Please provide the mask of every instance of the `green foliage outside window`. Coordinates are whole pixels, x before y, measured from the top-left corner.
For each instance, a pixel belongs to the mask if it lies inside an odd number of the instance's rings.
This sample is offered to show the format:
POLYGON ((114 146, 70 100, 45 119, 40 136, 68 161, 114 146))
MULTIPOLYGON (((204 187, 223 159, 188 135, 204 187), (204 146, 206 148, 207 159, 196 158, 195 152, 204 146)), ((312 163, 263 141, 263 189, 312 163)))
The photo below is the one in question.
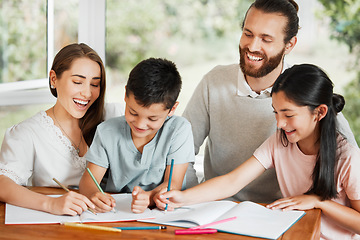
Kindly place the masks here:
MULTIPOLYGON (((107 0, 106 22, 107 26, 106 65, 112 69, 116 69, 127 74, 131 70, 133 66, 141 60, 151 56, 160 57, 167 57, 172 54, 177 55, 182 55, 171 59, 181 64, 188 65, 201 61, 203 57, 212 58, 216 58, 216 54, 212 49, 207 47, 219 40, 223 41, 231 34, 240 34, 240 24, 247 9, 252 1, 250 0, 229 0, 225 1, 211 0, 173 0, 171 1, 159 0, 120 1, 116 0, 107 0), (184 54, 187 50, 185 45, 189 45, 189 54, 184 54), (181 50, 176 47, 181 43, 181 50)), ((232 44, 239 44, 236 39, 232 44)))
POLYGON ((330 24, 333 31, 332 37, 340 42, 344 43, 349 47, 349 51, 356 57, 354 64, 351 64, 350 68, 354 69, 358 72, 357 77, 350 82, 344 89, 345 93, 344 96, 346 100, 346 104, 343 112, 349 123, 355 135, 358 145, 360 145, 360 116, 359 112, 360 106, 360 1, 356 0, 319 0, 324 7, 323 14, 330 17, 330 24))
POLYGON ((42 0, 16 0, 12 1, 8 0, 0 0, 0 83, 7 82, 14 82, 23 80, 44 78, 46 75, 46 1, 42 0))

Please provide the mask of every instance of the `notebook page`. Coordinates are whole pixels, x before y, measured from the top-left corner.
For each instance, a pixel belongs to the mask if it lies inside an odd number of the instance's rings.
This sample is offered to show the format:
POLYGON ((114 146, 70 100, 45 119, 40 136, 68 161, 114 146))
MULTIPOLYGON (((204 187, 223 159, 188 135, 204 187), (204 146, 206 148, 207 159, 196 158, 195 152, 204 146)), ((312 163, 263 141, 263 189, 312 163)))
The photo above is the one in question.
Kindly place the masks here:
MULTIPOLYGON (((65 222, 76 222, 80 221, 79 216, 74 216, 56 215, 40 211, 30 209, 16 206, 11 204, 6 203, 5 212, 5 224, 44 224, 65 222)), ((62 195, 49 195, 52 197, 58 197, 62 195)))
MULTIPOLYGON (((49 224, 67 222, 104 222, 127 221, 136 220, 140 219, 144 219, 156 216, 156 211, 152 212, 149 208, 144 213, 140 214, 136 214, 131 212, 131 204, 132 198, 131 194, 113 194, 113 196, 116 201, 116 213, 111 212, 105 213, 97 213, 96 215, 88 211, 84 212, 79 216, 56 215, 40 211, 25 208, 16 206, 10 204, 6 204, 5 213, 5 224, 49 224)), ((61 195, 48 195, 53 197, 57 197, 61 195)))
POLYGON ((225 212, 237 205, 235 202, 229 201, 214 201, 212 202, 208 202, 192 205, 177 209, 174 211, 169 211, 165 213, 163 212, 162 216, 159 216, 152 220, 145 220, 141 222, 152 222, 154 223, 170 225, 184 227, 192 227, 205 224, 210 223, 214 221, 220 217, 225 212))
POLYGON ((148 207, 144 212, 140 214, 136 214, 131 211, 132 194, 113 194, 112 196, 116 201, 115 212, 98 213, 95 215, 88 211, 82 213, 80 217, 80 222, 104 222, 127 221, 132 221, 141 219, 145 219, 154 217, 156 211, 152 212, 148 207))
POLYGON ((226 232, 233 233, 250 236, 266 238, 271 239, 277 239, 289 228, 299 219, 306 213, 303 211, 292 211, 272 210, 258 204, 246 201, 239 204, 223 215, 221 219, 237 216, 235 220, 228 222, 219 224, 213 227, 219 230, 226 232))

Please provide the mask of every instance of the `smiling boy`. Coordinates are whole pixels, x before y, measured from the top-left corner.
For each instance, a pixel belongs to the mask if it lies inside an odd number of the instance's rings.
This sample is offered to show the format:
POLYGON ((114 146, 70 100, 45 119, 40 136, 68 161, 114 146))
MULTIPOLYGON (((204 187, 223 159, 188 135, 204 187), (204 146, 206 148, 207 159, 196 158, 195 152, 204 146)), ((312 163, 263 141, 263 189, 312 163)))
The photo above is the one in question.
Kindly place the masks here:
MULTIPOLYGON (((195 160, 193 138, 190 124, 185 118, 173 115, 178 105, 177 99, 181 88, 181 78, 174 63, 164 59, 151 58, 138 63, 130 73, 126 88, 125 100, 126 104, 124 116, 108 120, 98 127, 92 144, 86 156, 89 168, 99 183, 108 169, 109 174, 104 190, 108 192, 129 193, 133 194, 132 211, 136 213, 142 212, 149 206, 155 206, 160 191, 166 188, 169 176, 171 159, 175 159, 172 178, 172 189, 181 189, 188 164, 195 160)), ((80 182, 80 192, 89 197, 96 206, 96 211, 103 212, 111 210, 115 205, 114 199, 109 195, 105 195, 99 192, 89 175, 85 173, 80 182)))

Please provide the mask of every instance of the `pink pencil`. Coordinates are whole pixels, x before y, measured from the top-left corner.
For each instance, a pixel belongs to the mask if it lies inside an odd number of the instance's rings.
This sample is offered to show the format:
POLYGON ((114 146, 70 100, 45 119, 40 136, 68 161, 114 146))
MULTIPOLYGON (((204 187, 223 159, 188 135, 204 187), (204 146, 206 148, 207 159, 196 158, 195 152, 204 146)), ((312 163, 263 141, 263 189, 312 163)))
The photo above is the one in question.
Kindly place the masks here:
POLYGON ((218 224, 234 220, 238 217, 235 216, 233 217, 221 220, 206 224, 198 226, 191 228, 188 229, 190 230, 200 229, 204 228, 218 224))
POLYGON ((200 234, 212 234, 217 232, 217 230, 215 229, 197 229, 193 230, 187 229, 179 229, 175 230, 175 235, 183 235, 200 234))

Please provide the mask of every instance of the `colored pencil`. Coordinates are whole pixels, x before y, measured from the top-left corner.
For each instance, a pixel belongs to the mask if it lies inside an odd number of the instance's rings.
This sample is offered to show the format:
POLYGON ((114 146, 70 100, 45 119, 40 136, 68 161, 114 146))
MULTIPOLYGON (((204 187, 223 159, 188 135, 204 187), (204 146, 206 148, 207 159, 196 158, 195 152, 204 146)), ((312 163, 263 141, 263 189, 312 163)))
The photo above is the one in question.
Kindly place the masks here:
POLYGON ((117 228, 109 227, 94 225, 78 223, 70 222, 67 222, 63 223, 63 225, 71 227, 82 228, 86 229, 90 229, 106 231, 116 232, 120 232, 123 230, 117 228))
POLYGON ((234 220, 238 217, 234 216, 236 217, 233 217, 221 220, 206 224, 190 228, 188 229, 190 230, 201 229, 211 226, 222 223, 234 220))
MULTIPOLYGON (((93 175, 90 169, 88 168, 86 168, 86 169, 93 181, 96 185, 99 191, 103 194, 105 194, 101 187, 93 175)), ((115 214, 116 211, 113 207, 112 212, 114 212, 115 214)))
POLYGON ((66 191, 69 192, 70 190, 56 179, 57 178, 53 178, 54 181, 62 188, 66 191))
MULTIPOLYGON (((172 174, 173 170, 174 160, 173 158, 171 161, 170 171, 168 183, 167 191, 170 191, 171 187, 172 174)), ((168 204, 166 204, 165 208, 165 212, 167 212, 168 204)))
POLYGON ((89 168, 86 168, 86 169, 94 182, 96 185, 99 191, 104 194, 104 192, 99 184, 93 175, 89 168))
POLYGON ((196 229, 192 230, 188 229, 179 229, 175 230, 175 235, 182 235, 199 234, 212 234, 217 232, 217 230, 215 229, 196 229))
POLYGON ((145 226, 141 227, 113 227, 115 228, 123 230, 158 230, 167 229, 167 227, 165 226, 145 226))
MULTIPOLYGON (((53 179, 59 186, 65 190, 65 191, 70 192, 70 190, 56 179, 57 178, 53 178, 53 179)), ((96 212, 92 209, 88 207, 88 210, 94 214, 96 215, 96 212)))

